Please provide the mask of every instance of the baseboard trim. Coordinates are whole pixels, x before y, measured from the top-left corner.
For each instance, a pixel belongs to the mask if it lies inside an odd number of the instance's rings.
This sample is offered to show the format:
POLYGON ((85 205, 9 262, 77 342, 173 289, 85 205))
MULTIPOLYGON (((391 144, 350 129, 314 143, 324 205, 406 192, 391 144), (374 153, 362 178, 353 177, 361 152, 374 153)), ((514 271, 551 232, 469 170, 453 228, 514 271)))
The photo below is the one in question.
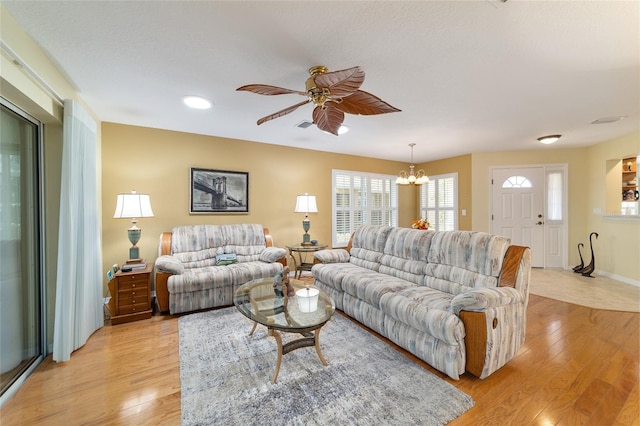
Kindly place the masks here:
POLYGON ((621 276, 604 271, 598 270, 596 268, 595 273, 597 274, 618 281, 638 287, 640 287, 640 281, 621 276))

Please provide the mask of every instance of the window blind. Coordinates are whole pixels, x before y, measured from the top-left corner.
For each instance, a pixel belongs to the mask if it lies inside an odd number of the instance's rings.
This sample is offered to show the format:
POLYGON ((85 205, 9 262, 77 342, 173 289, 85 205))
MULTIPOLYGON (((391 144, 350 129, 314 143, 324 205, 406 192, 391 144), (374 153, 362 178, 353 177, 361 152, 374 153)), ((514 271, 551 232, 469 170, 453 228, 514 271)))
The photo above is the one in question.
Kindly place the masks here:
POLYGON ((397 226, 397 188, 395 184, 395 176, 383 175, 341 170, 332 170, 332 187, 334 192, 332 201, 333 212, 332 247, 346 247, 351 235, 359 225, 370 224, 397 226))

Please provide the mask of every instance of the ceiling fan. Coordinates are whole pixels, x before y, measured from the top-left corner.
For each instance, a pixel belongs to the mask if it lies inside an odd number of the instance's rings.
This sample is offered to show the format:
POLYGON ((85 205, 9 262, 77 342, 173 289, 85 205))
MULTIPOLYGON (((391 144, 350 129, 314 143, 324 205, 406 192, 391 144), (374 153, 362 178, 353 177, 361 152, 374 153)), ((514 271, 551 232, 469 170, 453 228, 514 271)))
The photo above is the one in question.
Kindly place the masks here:
POLYGON ((344 120, 345 114, 374 115, 401 111, 375 96, 359 89, 365 78, 364 70, 358 66, 347 69, 331 72, 324 66, 315 66, 309 69, 310 76, 305 83, 306 91, 300 91, 262 84, 252 84, 239 87, 237 91, 247 91, 263 95, 298 94, 306 97, 306 100, 257 120, 258 125, 270 120, 281 117, 292 112, 298 108, 309 103, 316 105, 313 111, 313 123, 322 130, 338 136, 338 131, 344 120))

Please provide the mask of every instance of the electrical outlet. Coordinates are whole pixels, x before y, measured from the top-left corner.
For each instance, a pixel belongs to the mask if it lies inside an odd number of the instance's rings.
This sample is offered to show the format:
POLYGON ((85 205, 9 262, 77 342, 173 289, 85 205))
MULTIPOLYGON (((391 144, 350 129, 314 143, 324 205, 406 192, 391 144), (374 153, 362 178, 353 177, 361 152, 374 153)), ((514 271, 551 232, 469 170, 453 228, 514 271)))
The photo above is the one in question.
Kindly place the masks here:
POLYGON ((111 269, 109 270, 108 270, 106 275, 107 275, 108 280, 111 281, 113 279, 114 273, 111 269))

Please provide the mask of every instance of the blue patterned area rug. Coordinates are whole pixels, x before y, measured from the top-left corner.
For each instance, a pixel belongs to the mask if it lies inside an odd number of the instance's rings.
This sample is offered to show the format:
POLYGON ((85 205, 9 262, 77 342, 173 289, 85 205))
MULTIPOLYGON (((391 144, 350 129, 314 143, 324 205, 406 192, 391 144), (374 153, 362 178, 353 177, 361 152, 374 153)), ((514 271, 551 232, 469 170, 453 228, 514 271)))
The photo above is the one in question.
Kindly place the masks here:
MULTIPOLYGON (((267 336, 266 327, 258 326, 253 336, 247 336, 253 324, 233 307, 184 316, 179 319, 179 339, 182 425, 443 425, 458 417, 475 404, 471 397, 416 364, 375 336, 338 314, 324 326, 319 335, 323 354, 329 365, 323 366, 313 347, 302 348, 284 355, 277 383, 271 385, 277 354, 275 338, 267 336)), ((285 334, 283 340, 297 338, 299 334, 285 334)))

